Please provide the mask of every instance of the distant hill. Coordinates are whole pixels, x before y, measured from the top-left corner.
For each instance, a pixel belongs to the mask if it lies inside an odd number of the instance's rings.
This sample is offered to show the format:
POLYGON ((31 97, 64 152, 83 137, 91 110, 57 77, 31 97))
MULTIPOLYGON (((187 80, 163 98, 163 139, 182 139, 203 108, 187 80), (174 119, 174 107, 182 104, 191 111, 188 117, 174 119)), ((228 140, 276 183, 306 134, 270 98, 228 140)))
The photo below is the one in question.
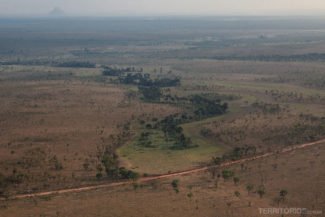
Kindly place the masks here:
POLYGON ((60 17, 65 16, 65 13, 61 8, 57 7, 55 8, 54 8, 49 12, 49 16, 56 17, 60 17))

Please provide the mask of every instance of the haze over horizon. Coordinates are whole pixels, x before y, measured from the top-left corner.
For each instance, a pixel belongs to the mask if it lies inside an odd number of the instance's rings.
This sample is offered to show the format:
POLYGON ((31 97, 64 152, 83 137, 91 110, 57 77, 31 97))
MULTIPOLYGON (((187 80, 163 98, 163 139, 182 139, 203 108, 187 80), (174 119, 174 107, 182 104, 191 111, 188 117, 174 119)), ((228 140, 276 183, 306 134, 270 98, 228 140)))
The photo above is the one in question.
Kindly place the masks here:
POLYGON ((245 15, 250 16, 261 15, 274 16, 294 16, 298 15, 315 16, 319 16, 325 14, 325 2, 322 0, 302 0, 294 2, 287 0, 274 0, 272 1, 262 0, 180 0, 176 1, 172 0, 95 0, 92 1, 86 0, 0 0, 0 12, 1 16, 41 16, 48 15, 53 8, 60 8, 69 16, 128 16, 181 15, 203 15, 216 16, 220 15, 241 16, 245 15))

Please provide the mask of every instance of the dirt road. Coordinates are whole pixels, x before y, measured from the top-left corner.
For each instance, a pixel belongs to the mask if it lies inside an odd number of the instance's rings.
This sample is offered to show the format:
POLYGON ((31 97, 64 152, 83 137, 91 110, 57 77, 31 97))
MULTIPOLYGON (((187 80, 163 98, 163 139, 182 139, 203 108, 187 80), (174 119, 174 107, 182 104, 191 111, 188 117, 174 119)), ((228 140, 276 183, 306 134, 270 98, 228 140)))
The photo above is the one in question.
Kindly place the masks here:
MULTIPOLYGON (((74 193, 80 192, 100 189, 105 188, 114 187, 131 184, 134 182, 132 181, 124 181, 120 182, 110 183, 81 187, 58 190, 43 192, 27 194, 15 195, 10 197, 9 199, 21 199, 34 197, 45 196, 55 195, 59 194, 74 193)), ((283 154, 297 150, 302 149, 321 144, 325 144, 325 139, 323 139, 318 141, 289 147, 282 150, 278 152, 271 152, 256 156, 229 162, 224 163, 218 166, 221 168, 228 167, 232 165, 244 163, 246 162, 264 158, 274 155, 279 154, 283 154)), ((184 171, 166 174, 149 177, 145 177, 141 178, 137 181, 141 183, 168 178, 187 175, 206 171, 212 167, 206 166, 204 167, 198 168, 184 171)), ((4 200, 2 197, 0 200, 4 200)))

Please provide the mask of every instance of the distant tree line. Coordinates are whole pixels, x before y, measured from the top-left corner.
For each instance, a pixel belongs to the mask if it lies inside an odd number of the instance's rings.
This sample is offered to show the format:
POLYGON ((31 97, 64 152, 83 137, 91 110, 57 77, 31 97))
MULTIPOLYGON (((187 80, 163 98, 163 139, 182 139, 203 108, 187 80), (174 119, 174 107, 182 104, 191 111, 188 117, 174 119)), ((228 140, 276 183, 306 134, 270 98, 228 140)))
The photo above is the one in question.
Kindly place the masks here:
POLYGON ((134 67, 127 67, 123 68, 123 67, 120 68, 107 66, 103 66, 103 69, 102 74, 105 76, 121 76, 125 73, 134 72, 143 72, 143 68, 139 68, 137 69, 134 67))
POLYGON ((161 88, 179 86, 181 81, 180 82, 180 78, 174 77, 169 77, 157 78, 153 79, 149 73, 143 73, 143 68, 127 67, 123 68, 122 66, 121 68, 105 66, 102 72, 102 76, 112 76, 117 77, 117 79, 120 84, 133 85, 137 85, 139 92, 142 96, 145 101, 155 102, 159 102, 161 97, 162 97, 162 93, 161 88))
POLYGON ((97 64, 86 61, 85 62, 81 61, 71 61, 61 62, 45 60, 24 60, 16 59, 18 60, 14 60, 4 61, 0 62, 0 65, 30 65, 34 66, 39 65, 46 65, 56 67, 79 68, 95 68, 97 64))
POLYGON ((213 57, 213 59, 220 60, 235 60, 254 61, 276 61, 281 62, 300 61, 324 61, 325 59, 325 53, 307 53, 307 54, 287 55, 267 55, 247 56, 217 56, 213 57))
POLYGON ((149 73, 143 73, 143 68, 127 67, 119 67, 121 68, 105 66, 103 68, 102 74, 105 76, 114 76, 118 77, 119 82, 123 84, 130 84, 149 87, 147 86, 164 87, 169 87, 176 86, 180 85, 180 79, 178 78, 162 78, 152 79, 149 73))
POLYGON ((95 68, 96 66, 96 64, 88 62, 76 61, 69 61, 67 62, 57 63, 53 64, 54 66, 59 67, 78 68, 95 68))
POLYGON ((179 86, 180 84, 180 79, 178 78, 162 78, 152 79, 149 73, 128 73, 125 75, 120 75, 119 78, 120 83, 127 84, 132 84, 147 87, 160 87, 158 88, 168 87, 179 86))
POLYGON ((184 107, 188 107, 188 108, 193 114, 193 118, 197 119, 201 119, 206 117, 218 115, 221 115, 227 112, 228 108, 228 103, 224 102, 225 103, 222 103, 220 98, 223 96, 216 95, 212 96, 203 94, 197 94, 184 97, 172 96, 169 94, 161 96, 163 97, 161 98, 166 102, 178 105, 183 105, 184 107))

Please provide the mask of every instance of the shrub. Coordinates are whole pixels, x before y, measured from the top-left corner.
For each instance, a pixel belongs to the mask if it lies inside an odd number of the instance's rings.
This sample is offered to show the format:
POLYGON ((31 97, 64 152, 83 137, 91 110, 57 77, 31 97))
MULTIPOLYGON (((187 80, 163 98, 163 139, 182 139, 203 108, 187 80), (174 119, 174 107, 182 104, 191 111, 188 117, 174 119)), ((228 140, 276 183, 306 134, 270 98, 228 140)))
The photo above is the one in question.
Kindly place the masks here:
POLYGON ((59 160, 56 155, 50 159, 50 163, 52 164, 53 168, 53 169, 58 170, 62 170, 63 168, 62 164, 59 160))
POLYGON ((265 194, 266 192, 265 191, 265 187, 263 186, 259 186, 258 190, 257 191, 257 192, 261 199, 265 194))
POLYGON ((96 177, 97 179, 101 179, 103 176, 104 175, 100 172, 98 172, 97 174, 96 172, 96 177))
POLYGON ((223 170, 222 173, 222 177, 226 180, 234 176, 234 172, 230 170, 223 170))
POLYGON ((138 179, 140 175, 137 173, 133 171, 127 169, 123 167, 119 168, 119 177, 123 179, 130 179, 134 180, 138 179))
POLYGON ((248 193, 248 194, 254 189, 254 185, 252 184, 248 184, 246 185, 246 189, 248 193))
POLYGON ((176 193, 179 193, 179 189, 178 188, 179 184, 179 180, 176 179, 172 181, 171 184, 173 188, 176 193))
POLYGON ((234 177, 233 180, 234 184, 237 185, 239 183, 240 179, 238 177, 234 177))

